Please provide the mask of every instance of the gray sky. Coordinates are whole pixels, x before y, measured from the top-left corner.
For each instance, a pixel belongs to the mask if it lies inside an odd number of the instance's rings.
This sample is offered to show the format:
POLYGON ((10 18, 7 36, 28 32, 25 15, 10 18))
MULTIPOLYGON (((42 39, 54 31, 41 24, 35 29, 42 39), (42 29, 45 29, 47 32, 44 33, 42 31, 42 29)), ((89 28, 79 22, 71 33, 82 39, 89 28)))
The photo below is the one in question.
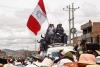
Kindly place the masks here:
MULTIPOLYGON (((73 3, 74 3, 74 7, 81 7, 75 11, 75 28, 79 31, 81 31, 80 28, 81 25, 88 22, 90 19, 92 22, 96 22, 100 21, 100 0, 44 0, 44 3, 48 19, 48 21, 44 22, 42 26, 40 31, 38 32, 38 36, 35 36, 34 33, 33 33, 28 29, 26 25, 28 18, 33 11, 36 6, 38 2, 38 0, 0 0, 0 45, 1 45, 0 49, 6 49, 4 48, 12 49, 16 50, 21 49, 36 50, 34 48, 35 42, 35 38, 39 40, 40 38, 40 34, 44 35, 43 34, 46 32, 47 26, 48 28, 48 22, 50 23, 53 23, 55 26, 55 28, 57 24, 62 23, 62 25, 64 28, 66 33, 68 34, 69 30, 68 19, 68 12, 63 10, 66 6, 71 5, 73 3)), ((38 48, 38 43, 36 43, 36 44, 38 48)), ((77 34, 80 35, 80 33, 77 34)))

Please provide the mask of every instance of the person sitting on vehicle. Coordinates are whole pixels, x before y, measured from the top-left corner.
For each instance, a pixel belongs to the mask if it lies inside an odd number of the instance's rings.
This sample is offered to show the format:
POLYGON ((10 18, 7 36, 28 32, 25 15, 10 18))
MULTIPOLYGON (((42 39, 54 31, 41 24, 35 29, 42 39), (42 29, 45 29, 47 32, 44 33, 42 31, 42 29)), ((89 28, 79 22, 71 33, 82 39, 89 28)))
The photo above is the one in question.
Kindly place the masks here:
POLYGON ((52 37, 53 40, 54 37, 55 29, 53 24, 50 24, 47 30, 46 34, 52 37))
POLYGON ((59 33, 58 32, 54 38, 54 41, 52 42, 57 43, 61 43, 61 38, 59 33))
POLYGON ((58 24, 56 30, 55 34, 58 33, 59 33, 61 36, 64 31, 63 26, 62 28, 62 24, 58 24))

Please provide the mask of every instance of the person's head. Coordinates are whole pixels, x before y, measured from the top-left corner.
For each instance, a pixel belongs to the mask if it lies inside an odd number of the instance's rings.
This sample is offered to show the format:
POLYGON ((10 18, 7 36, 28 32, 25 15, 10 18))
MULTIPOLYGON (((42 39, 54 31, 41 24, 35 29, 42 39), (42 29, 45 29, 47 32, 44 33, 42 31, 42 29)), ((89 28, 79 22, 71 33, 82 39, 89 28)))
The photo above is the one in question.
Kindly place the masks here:
POLYGON ((49 27, 52 27, 52 24, 49 24, 49 27))
POLYGON ((62 27, 62 24, 60 22, 59 26, 62 27))
POLYGON ((87 50, 87 53, 92 54, 93 54, 93 51, 91 50, 87 50))
POLYGON ((58 33, 56 33, 56 37, 59 37, 61 35, 58 33))
POLYGON ((52 27, 54 27, 54 24, 52 24, 52 27))
POLYGON ((68 58, 69 60, 74 61, 73 54, 70 52, 66 52, 66 55, 65 53, 64 58, 68 58))
POLYGON ((7 63, 12 63, 11 59, 8 58, 7 61, 7 63))
POLYGON ((80 44, 81 47, 82 45, 82 49, 86 49, 86 40, 82 40, 80 44))
POLYGON ((38 62, 42 62, 43 61, 45 57, 41 56, 38 58, 38 62))
POLYGON ((37 55, 33 57, 34 61, 37 62, 35 61, 42 62, 44 59, 44 57, 39 55, 38 53, 37 55))

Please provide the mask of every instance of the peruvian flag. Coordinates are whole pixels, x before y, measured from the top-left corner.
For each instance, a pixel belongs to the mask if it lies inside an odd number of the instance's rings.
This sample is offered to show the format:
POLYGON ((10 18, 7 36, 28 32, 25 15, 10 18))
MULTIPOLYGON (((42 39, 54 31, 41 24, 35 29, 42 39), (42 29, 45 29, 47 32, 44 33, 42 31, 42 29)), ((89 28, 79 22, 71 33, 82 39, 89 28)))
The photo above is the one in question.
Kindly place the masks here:
POLYGON ((27 26, 36 36, 37 34, 40 30, 41 29, 41 25, 44 23, 47 18, 45 9, 44 5, 43 0, 39 0, 38 4, 31 15, 30 16, 27 23, 27 26))

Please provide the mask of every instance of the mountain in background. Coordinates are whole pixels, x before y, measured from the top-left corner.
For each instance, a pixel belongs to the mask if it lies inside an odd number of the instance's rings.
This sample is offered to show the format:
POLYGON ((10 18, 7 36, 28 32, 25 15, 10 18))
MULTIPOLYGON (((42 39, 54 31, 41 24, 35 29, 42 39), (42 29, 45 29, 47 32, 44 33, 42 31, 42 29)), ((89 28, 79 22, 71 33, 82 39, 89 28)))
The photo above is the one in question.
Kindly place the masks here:
POLYGON ((28 51, 23 49, 19 50, 14 50, 6 49, 1 50, 4 51, 9 54, 13 54, 22 53, 26 51, 28 51))

